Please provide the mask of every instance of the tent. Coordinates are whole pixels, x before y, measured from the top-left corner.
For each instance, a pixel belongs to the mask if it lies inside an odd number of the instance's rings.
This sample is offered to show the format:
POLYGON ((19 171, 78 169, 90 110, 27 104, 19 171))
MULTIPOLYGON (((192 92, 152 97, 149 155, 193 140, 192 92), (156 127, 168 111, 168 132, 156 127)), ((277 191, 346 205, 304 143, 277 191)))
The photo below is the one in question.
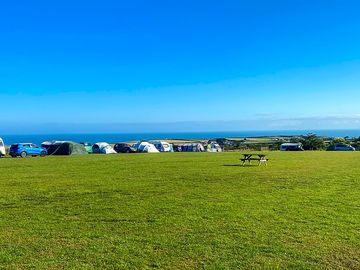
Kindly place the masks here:
POLYGON ((151 142, 151 144, 153 144, 159 152, 174 152, 173 147, 173 145, 167 142, 163 141, 158 141, 154 142, 151 142))
POLYGON ((92 146, 93 146, 92 143, 86 142, 81 142, 80 144, 84 145, 84 146, 86 150, 89 154, 93 153, 92 146))
POLYGON ((106 154, 115 154, 117 153, 111 145, 105 142, 98 142, 93 145, 92 148, 93 153, 106 154))
POLYGON ((48 155, 84 155, 88 154, 88 153, 83 145, 74 142, 68 141, 49 141, 47 142, 42 142, 41 146, 47 149, 48 155))
POLYGON ((6 153, 5 148, 4 142, 3 141, 1 137, 0 139, 0 157, 5 156, 6 153))
POLYGON ((205 150, 203 145, 199 143, 187 143, 189 144, 185 144, 181 145, 181 151, 184 152, 204 152, 205 150))
POLYGON ((132 148, 136 149, 137 152, 155 153, 159 153, 159 151, 153 144, 146 142, 139 142, 133 145, 132 144, 132 148))
POLYGON ((212 142, 206 145, 206 151, 209 152, 223 152, 223 150, 219 144, 214 142, 212 142))

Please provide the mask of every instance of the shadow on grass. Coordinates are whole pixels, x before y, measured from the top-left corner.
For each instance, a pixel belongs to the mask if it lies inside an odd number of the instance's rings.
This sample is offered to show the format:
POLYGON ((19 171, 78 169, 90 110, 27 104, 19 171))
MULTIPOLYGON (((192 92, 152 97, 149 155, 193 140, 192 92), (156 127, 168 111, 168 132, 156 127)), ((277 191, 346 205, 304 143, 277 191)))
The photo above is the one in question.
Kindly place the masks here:
POLYGON ((225 164, 221 166, 230 167, 258 167, 258 165, 256 164, 249 164, 251 165, 247 164, 244 165, 240 164, 225 164))

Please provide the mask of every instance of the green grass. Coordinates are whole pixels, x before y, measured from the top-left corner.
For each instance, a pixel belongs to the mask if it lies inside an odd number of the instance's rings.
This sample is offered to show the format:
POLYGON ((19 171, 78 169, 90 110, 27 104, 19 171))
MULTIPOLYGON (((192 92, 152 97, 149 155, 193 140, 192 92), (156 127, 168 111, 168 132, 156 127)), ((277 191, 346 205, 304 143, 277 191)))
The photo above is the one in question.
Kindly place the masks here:
POLYGON ((214 269, 258 268, 335 269, 360 269, 360 153, 312 152, 287 153, 271 152, 268 167, 240 167, 240 153, 172 153, 168 154, 96 155, 77 157, 58 157, 15 159, 0 159, 0 269, 214 269))

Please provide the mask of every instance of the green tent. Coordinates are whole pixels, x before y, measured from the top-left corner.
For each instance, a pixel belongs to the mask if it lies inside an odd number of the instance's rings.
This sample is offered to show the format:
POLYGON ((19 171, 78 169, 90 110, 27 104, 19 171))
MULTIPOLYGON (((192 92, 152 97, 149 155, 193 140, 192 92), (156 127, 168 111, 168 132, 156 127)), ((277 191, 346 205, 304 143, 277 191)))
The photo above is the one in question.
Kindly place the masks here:
POLYGON ((91 154, 93 153, 93 144, 88 142, 82 142, 79 144, 84 145, 85 148, 88 153, 91 154))
POLYGON ((89 153, 85 149, 84 145, 73 142, 67 141, 54 141, 56 142, 47 143, 43 145, 42 146, 46 148, 48 152, 48 155, 85 155, 89 153))

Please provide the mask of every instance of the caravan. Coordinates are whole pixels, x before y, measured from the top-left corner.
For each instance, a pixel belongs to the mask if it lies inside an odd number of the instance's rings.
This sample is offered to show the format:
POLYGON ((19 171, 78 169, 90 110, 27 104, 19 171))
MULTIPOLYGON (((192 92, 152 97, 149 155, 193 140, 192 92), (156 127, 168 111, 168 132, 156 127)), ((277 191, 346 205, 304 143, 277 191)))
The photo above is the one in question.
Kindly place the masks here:
POLYGON ((304 151, 303 147, 301 143, 282 143, 280 147, 280 151, 304 151))
POLYGON ((330 148, 334 148, 329 150, 338 151, 354 151, 356 150, 353 146, 344 144, 339 143, 341 144, 336 144, 330 148))
POLYGON ((2 138, 0 138, 0 157, 5 156, 6 153, 5 146, 4 142, 2 138))

